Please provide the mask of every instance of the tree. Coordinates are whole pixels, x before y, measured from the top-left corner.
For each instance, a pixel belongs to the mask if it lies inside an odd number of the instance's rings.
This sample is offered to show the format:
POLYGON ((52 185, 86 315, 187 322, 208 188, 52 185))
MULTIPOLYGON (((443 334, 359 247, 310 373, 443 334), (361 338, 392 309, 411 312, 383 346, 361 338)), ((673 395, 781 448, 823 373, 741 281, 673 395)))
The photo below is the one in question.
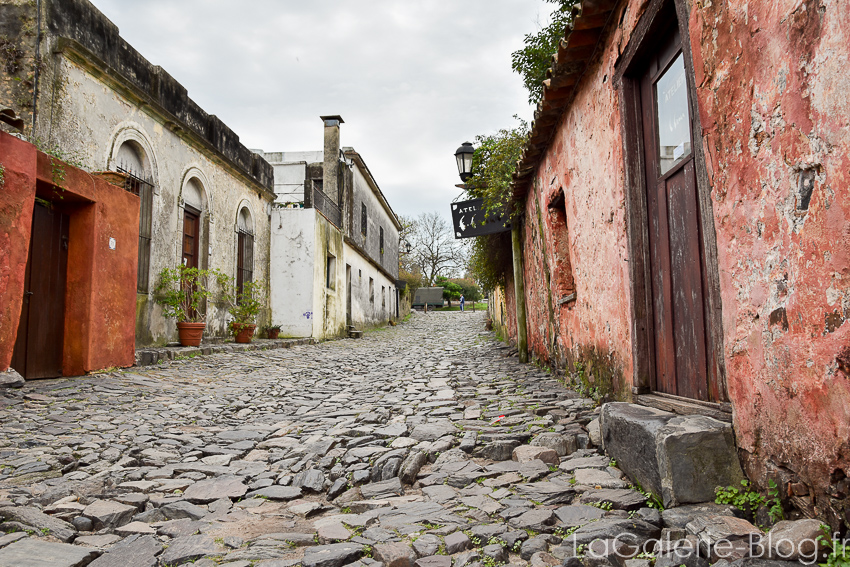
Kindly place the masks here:
POLYGON ((433 285, 438 276, 451 276, 463 263, 463 248, 454 237, 452 228, 446 220, 436 212, 420 214, 415 220, 410 235, 410 239, 412 246, 412 261, 421 272, 424 285, 429 287, 433 285))
MULTIPOLYGON (((477 147, 473 155, 472 175, 467 183, 467 192, 473 197, 484 198, 484 206, 488 214, 501 213, 510 213, 515 219, 521 211, 517 208, 512 211, 506 210, 511 202, 512 195, 510 190, 512 177, 528 136, 528 124, 520 119, 518 126, 512 129, 501 129, 494 135, 476 137, 477 147)), ((475 238, 469 255, 468 268, 482 288, 489 291, 505 283, 505 276, 512 268, 512 258, 510 233, 498 233, 475 238)))
POLYGON ((512 69, 522 76, 524 87, 529 91, 529 103, 535 105, 541 100, 543 91, 542 83, 546 78, 546 72, 552 65, 552 56, 557 51, 559 42, 564 36, 566 30, 572 23, 574 15, 572 9, 577 0, 546 0, 547 2, 560 5, 552 14, 550 23, 532 34, 525 34, 524 39, 525 47, 512 53, 512 69))

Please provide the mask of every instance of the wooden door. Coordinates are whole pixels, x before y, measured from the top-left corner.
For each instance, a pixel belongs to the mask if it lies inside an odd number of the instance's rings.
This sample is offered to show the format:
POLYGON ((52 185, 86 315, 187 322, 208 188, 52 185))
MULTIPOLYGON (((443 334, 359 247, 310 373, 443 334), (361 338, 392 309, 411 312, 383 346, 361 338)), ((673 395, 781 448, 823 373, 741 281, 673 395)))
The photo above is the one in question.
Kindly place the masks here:
POLYGON ((186 266, 192 268, 199 268, 199 255, 200 217, 199 213, 189 208, 184 208, 184 214, 183 235, 182 258, 182 263, 186 266))
POLYGON ((700 220, 686 71, 678 33, 674 25, 665 44, 650 60, 640 84, 650 247, 651 284, 655 334, 655 390, 707 402, 709 397, 703 279, 703 255, 701 247, 700 220))
POLYGON ((62 376, 65 306, 69 229, 69 217, 53 208, 37 203, 34 208, 31 239, 25 275, 24 297, 20 322, 11 366, 27 379, 49 378, 62 376))

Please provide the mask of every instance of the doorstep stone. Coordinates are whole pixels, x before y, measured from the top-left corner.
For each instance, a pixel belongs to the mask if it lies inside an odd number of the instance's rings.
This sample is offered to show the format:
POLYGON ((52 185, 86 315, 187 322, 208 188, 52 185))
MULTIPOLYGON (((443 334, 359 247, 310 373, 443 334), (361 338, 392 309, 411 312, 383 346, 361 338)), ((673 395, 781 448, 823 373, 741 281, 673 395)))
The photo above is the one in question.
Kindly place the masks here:
POLYGON ((614 402, 603 405, 600 420, 602 441, 606 452, 631 479, 661 498, 666 509, 683 504, 704 502, 714 500, 714 487, 736 485, 744 478, 738 458, 732 425, 711 418, 697 415, 683 416, 629 403, 614 402))

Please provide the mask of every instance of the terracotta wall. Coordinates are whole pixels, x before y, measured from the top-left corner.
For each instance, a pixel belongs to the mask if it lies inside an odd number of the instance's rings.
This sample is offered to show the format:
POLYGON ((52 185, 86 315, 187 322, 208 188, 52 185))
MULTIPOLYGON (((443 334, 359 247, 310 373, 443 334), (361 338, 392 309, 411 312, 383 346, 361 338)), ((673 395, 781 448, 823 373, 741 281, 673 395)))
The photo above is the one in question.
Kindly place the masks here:
POLYGON ((591 62, 577 96, 565 113, 536 174, 533 185, 526 198, 524 222, 525 282, 527 298, 529 348, 536 357, 558 366, 580 364, 592 385, 621 399, 630 396, 632 369, 627 241, 625 211, 624 170, 617 92, 610 86, 614 63, 625 45, 641 11, 633 7, 627 13, 622 27, 613 31, 601 55, 591 62), (568 276, 574 281, 576 300, 559 304, 568 276), (566 228, 557 223, 556 207, 565 212, 566 228), (563 191, 563 204, 556 199, 559 191, 563 191), (559 274, 559 266, 570 273, 559 274))
MULTIPOLYGON (((764 488, 768 477, 780 481, 797 506, 837 524, 850 498, 850 285, 850 79, 850 3, 833 0, 735 1, 693 3, 688 20, 717 238, 725 367, 736 430, 748 474, 764 488)), ((537 169, 533 185, 524 202, 524 244, 529 346, 536 358, 563 364, 577 361, 595 367, 593 374, 622 399, 629 396, 633 369, 623 154, 618 94, 611 85, 613 70, 648 2, 624 0, 614 13, 619 25, 607 31, 537 169), (570 262, 578 299, 559 306, 558 264, 570 262), (563 188, 568 236, 561 235, 548 207, 563 188)))
MULTIPOLYGON (((696 80, 713 201, 718 244, 729 394, 736 409, 736 428, 740 446, 752 456, 746 461, 751 474, 760 477, 789 471, 807 480, 821 496, 815 508, 824 513, 824 493, 840 500, 850 496, 850 418, 850 376, 839 368, 850 346, 850 170, 850 3, 835 0, 755 2, 736 1, 720 2, 692 12, 690 22, 696 80), (808 206, 803 202, 810 191, 808 206)), ((812 504, 805 495, 800 504, 812 504)))
POLYGON ((0 192, 0 243, 10 242, 0 250, 0 274, 9 274, 0 280, 0 367, 7 368, 12 357, 21 309, 25 269, 30 239, 30 226, 35 195, 52 202, 54 207, 69 214, 70 222, 63 355, 63 375, 70 376, 113 366, 131 366, 134 361, 135 286, 138 245, 139 199, 126 191, 84 171, 50 158, 32 145, 0 132, 0 162, 6 169, 4 188, 0 192), (114 239, 114 249, 110 249, 110 239, 114 239))
POLYGON ((5 371, 11 363, 21 311, 25 273, 28 253, 35 193, 37 156, 34 147, 4 133, 0 133, 0 170, 2 174, 0 185, 0 371, 5 371))

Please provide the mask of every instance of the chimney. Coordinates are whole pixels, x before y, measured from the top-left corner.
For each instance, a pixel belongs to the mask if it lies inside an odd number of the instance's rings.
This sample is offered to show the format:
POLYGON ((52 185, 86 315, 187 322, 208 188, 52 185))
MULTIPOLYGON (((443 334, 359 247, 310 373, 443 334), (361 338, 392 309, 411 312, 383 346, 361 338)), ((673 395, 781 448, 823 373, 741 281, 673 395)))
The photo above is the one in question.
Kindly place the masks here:
POLYGON ((323 192, 336 204, 341 206, 340 199, 339 161, 340 151, 340 142, 339 125, 344 122, 340 115, 320 116, 324 123, 324 152, 323 175, 323 192))

